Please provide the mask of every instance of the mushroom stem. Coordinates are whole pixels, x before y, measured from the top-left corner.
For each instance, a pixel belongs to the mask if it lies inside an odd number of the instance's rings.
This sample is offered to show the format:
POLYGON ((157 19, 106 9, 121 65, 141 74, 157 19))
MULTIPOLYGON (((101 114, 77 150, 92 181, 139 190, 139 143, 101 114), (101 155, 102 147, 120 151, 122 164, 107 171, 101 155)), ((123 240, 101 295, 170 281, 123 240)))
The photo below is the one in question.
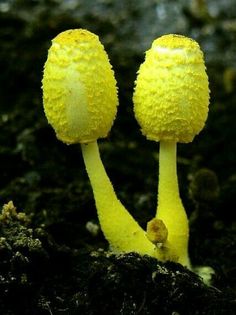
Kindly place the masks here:
POLYGON ((176 163, 176 142, 170 141, 160 141, 159 164, 159 173, 158 196, 157 218, 162 220, 167 227, 168 233, 167 245, 170 257, 182 264, 190 268, 190 264, 188 256, 188 245, 189 229, 187 216, 181 200, 179 194, 176 163))
POLYGON ((155 247, 147 238, 145 232, 129 213, 118 199, 101 160, 98 146, 96 141, 86 144, 81 144, 83 156, 86 168, 92 187, 100 224, 105 237, 109 242, 113 250, 127 252, 135 251, 141 254, 148 254, 152 256, 157 256, 155 247))

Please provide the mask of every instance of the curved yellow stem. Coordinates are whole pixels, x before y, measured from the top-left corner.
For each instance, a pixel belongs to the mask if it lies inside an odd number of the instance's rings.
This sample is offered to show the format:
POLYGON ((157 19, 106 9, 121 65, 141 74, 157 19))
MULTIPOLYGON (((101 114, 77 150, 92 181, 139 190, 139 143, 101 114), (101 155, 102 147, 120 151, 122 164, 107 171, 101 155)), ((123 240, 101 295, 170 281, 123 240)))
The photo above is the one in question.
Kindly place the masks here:
POLYGON ((176 142, 160 141, 159 166, 159 173, 158 196, 158 204, 156 217, 162 220, 166 226, 168 231, 167 248, 168 246, 169 257, 173 256, 173 260, 176 260, 180 263, 190 268, 190 264, 188 256, 188 247, 189 229, 187 216, 179 195, 179 193, 176 164, 176 142))
POLYGON ((155 247, 147 238, 145 232, 128 212, 118 199, 111 183, 108 177, 101 160, 97 143, 96 141, 91 143, 81 145, 84 160, 89 178, 92 186, 99 219, 103 233, 110 244, 113 250, 128 252, 134 251, 143 254, 148 254, 157 257, 155 247))

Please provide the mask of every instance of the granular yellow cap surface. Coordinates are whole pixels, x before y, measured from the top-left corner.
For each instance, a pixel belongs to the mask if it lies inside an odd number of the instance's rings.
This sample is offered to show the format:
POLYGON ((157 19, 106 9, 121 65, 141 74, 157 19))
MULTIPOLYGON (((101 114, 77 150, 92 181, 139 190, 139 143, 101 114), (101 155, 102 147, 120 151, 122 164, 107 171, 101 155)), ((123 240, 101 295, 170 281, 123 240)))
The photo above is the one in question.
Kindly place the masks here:
POLYGON ((61 33, 52 40, 52 45, 49 50, 47 60, 45 64, 42 83, 43 93, 43 101, 45 113, 48 120, 56 132, 57 138, 68 144, 77 143, 85 143, 94 141, 100 138, 106 137, 112 126, 117 110, 118 101, 116 83, 113 71, 106 53, 103 46, 100 42, 98 36, 84 29, 66 30, 61 33))
POLYGON ((186 142, 191 142, 193 139, 203 128, 208 114, 209 96, 208 78, 206 72, 203 58, 203 54, 197 42, 189 38, 179 35, 170 34, 162 36, 154 41, 151 48, 146 53, 146 57, 144 62, 139 68, 133 99, 135 116, 141 127, 141 131, 148 139, 158 141, 163 140, 167 141, 186 142))

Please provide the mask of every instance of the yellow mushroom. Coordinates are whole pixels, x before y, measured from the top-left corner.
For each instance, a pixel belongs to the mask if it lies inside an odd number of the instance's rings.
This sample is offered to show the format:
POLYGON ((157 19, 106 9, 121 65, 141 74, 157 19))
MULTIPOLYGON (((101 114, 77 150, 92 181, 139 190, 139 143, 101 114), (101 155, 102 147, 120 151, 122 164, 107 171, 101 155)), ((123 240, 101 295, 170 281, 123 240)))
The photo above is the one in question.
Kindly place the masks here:
POLYGON ((128 252, 135 251, 141 254, 147 254, 154 255, 155 247, 147 238, 145 232, 132 217, 118 199, 102 163, 96 139, 106 137, 111 127, 116 114, 118 104, 116 83, 111 65, 103 46, 96 35, 83 29, 65 31, 54 38, 44 67, 43 84, 43 100, 45 113, 49 122, 55 130, 58 139, 68 144, 81 143, 83 157, 93 190, 100 223, 103 232, 113 250, 128 252))
POLYGON ((181 201, 179 194, 176 165, 176 143, 180 142, 184 143, 191 142, 193 139, 203 128, 208 114, 209 96, 208 78, 205 69, 203 54, 197 42, 189 38, 179 35, 170 34, 162 36, 154 41, 151 47, 146 53, 146 57, 144 62, 139 68, 133 99, 135 116, 141 127, 141 131, 149 140, 160 141, 159 168, 158 203, 156 218, 163 221, 168 231, 168 238, 167 238, 169 254, 173 253, 180 263, 189 267, 188 246, 189 229, 187 216, 181 201))

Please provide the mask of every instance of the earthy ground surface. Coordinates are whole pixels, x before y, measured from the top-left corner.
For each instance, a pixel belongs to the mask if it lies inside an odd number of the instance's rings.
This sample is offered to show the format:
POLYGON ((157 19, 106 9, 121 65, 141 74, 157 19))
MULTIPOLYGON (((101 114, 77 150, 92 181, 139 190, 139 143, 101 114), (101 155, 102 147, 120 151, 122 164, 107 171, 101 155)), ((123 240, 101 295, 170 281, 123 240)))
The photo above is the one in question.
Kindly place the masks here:
POLYGON ((0 87, 0 166, 1 170, 0 193, 1 206, 13 200, 17 212, 11 203, 5 206, 0 221, 0 314, 157 314, 235 314, 236 286, 236 221, 235 217, 236 165, 236 130, 235 126, 236 108, 236 21, 235 0, 217 1, 153 1, 98 0, 92 1, 58 1, 54 0, 16 1, 0 1, 0 87), (109 249, 99 229, 95 236, 86 227, 88 222, 98 224, 92 193, 84 167, 79 145, 67 146, 57 140, 52 129, 46 121, 42 107, 41 86, 42 71, 51 39, 64 29, 84 27, 98 34, 108 53, 118 81, 120 105, 117 118, 108 139, 100 142, 102 159, 119 197, 142 226, 154 216, 156 202, 158 155, 158 144, 146 140, 141 134, 133 115, 132 102, 133 87, 137 69, 144 58, 144 51, 149 48, 154 38, 167 33, 180 33, 196 39, 200 44, 205 54, 211 90, 211 102, 208 120, 205 128, 193 143, 178 146, 178 171, 181 195, 191 222, 190 254, 193 265, 209 265, 215 270, 212 287, 206 287, 195 275, 172 263, 156 265, 156 261, 147 257, 141 258, 133 254, 115 257, 97 249, 109 249))

